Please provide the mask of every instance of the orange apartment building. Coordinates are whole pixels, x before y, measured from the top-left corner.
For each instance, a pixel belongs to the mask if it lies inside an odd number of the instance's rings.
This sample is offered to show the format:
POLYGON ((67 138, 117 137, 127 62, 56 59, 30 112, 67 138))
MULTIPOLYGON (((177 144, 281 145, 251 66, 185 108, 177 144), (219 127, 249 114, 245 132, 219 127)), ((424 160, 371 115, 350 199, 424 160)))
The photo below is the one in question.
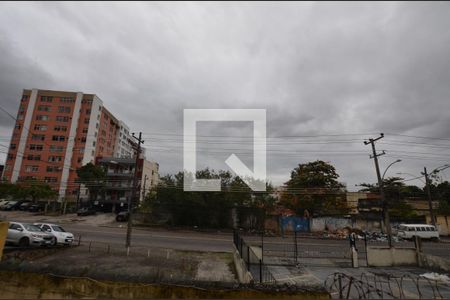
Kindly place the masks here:
POLYGON ((13 183, 22 180, 32 179, 46 182, 58 191, 60 199, 73 195, 77 195, 79 186, 76 182, 78 168, 90 162, 95 163, 96 156, 105 157, 129 157, 133 155, 132 151, 127 151, 124 156, 124 149, 131 149, 131 140, 128 135, 128 127, 105 108, 101 99, 93 94, 84 94, 80 92, 54 91, 33 89, 23 91, 16 122, 13 132, 3 174, 4 179, 13 183))

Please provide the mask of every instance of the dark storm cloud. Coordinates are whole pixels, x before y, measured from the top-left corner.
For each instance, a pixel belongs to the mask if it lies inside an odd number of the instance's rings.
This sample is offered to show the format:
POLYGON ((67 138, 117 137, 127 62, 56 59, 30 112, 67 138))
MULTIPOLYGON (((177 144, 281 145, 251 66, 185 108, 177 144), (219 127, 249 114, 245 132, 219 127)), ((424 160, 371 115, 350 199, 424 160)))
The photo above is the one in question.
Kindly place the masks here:
MULTIPOLYGON (((162 172, 172 172, 182 169, 182 117, 184 108, 267 108, 268 135, 273 138, 268 141, 268 174, 276 184, 286 181, 292 168, 299 163, 321 158, 335 164, 344 181, 351 187, 356 183, 374 180, 373 162, 368 159, 369 148, 361 141, 378 132, 415 135, 450 137, 449 117, 450 47, 450 4, 446 2, 426 3, 205 3, 54 3, 1 3, 0 9, 0 83, 2 106, 15 114, 18 106, 17 100, 23 88, 59 89, 97 93, 107 107, 134 130, 146 133, 148 152, 151 158, 160 162, 162 172), (309 139, 275 139, 280 136, 300 136, 344 133, 365 133, 354 137, 358 141, 330 144, 305 144, 309 139), (338 151, 357 151, 353 156, 338 151)), ((396 152, 380 161, 384 167, 398 155, 405 154, 404 150, 446 155, 443 150, 389 144, 402 137, 386 135, 386 143, 379 146, 396 152)), ((443 162, 429 159, 425 160, 403 158, 402 171, 417 172, 425 164, 436 165, 443 162)), ((2 137, 10 135, 12 123, 5 115, 0 120, 2 137)), ((240 135, 239 127, 222 128, 218 124, 211 132, 240 135)), ((226 168, 219 158, 214 168, 226 168)), ((316 140, 323 141, 331 137, 320 137, 316 140)), ((351 139, 347 135, 336 139, 351 139)))

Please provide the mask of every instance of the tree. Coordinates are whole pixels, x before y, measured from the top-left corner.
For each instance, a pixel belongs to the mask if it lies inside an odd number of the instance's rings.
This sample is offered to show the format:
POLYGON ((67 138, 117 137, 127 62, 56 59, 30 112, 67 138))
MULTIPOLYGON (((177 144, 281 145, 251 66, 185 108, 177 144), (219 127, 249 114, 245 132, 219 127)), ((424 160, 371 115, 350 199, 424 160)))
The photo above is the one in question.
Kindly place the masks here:
POLYGON ((289 181, 285 183, 287 187, 296 188, 315 188, 336 189, 338 190, 343 188, 345 186, 343 184, 337 181, 339 177, 334 166, 326 162, 319 160, 303 164, 299 164, 291 173, 291 177, 289 181))
POLYGON ((35 204, 38 200, 44 199, 48 199, 56 197, 57 193, 46 183, 41 182, 34 180, 19 182, 17 185, 16 195, 20 195, 24 197, 30 197, 35 204))
MULTIPOLYGON (((413 192, 415 193, 421 190, 420 189, 404 185, 403 178, 397 177, 388 177, 383 180, 383 186, 387 203, 387 206, 389 210, 389 214, 393 217, 404 218, 402 219, 416 217, 417 215, 412 206, 406 203, 405 199, 413 192)), ((379 193, 379 188, 378 184, 363 183, 359 185, 364 187, 359 191, 366 192, 379 193)))
MULTIPOLYGON (((245 183, 242 179, 234 175, 228 171, 216 171, 208 169, 203 169, 196 172, 196 178, 209 179, 221 179, 221 191, 204 191, 200 192, 183 190, 184 180, 185 173, 181 172, 174 175, 167 175, 161 178, 156 193, 156 197, 152 199, 152 212, 165 211, 172 215, 172 225, 180 225, 218 227, 222 228, 228 226, 230 221, 230 213, 232 209, 237 207, 241 208, 245 207, 247 211, 261 211, 273 202, 269 195, 270 191, 257 193, 252 191, 245 183)), ((185 175, 193 178, 193 173, 185 175)))
POLYGON ((78 182, 85 185, 89 192, 89 199, 91 202, 97 200, 98 196, 104 189, 107 177, 106 171, 103 167, 92 164, 93 163, 88 163, 77 170, 78 182))
POLYGON ((330 164, 320 160, 317 161, 300 164, 291 172, 290 180, 285 183, 285 192, 282 193, 281 199, 281 203, 287 207, 294 210, 299 215, 305 215, 307 211, 314 214, 347 214, 349 210, 346 204, 346 197, 344 185, 338 181, 339 176, 334 167, 330 164))

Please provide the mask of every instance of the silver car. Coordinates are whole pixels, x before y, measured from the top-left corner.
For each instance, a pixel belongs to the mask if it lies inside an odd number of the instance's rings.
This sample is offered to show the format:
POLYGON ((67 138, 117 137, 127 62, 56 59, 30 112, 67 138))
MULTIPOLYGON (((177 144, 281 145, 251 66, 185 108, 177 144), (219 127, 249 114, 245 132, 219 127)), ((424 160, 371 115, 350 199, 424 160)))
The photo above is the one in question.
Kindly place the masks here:
POLYGON ((45 223, 35 223, 34 225, 40 228, 45 232, 47 232, 53 235, 52 244, 53 245, 61 244, 66 245, 70 245, 72 244, 74 239, 74 235, 70 232, 66 232, 61 226, 55 224, 45 223))
POLYGON ((53 235, 50 234, 43 231, 38 227, 31 224, 14 222, 10 222, 6 242, 9 243, 18 245, 22 247, 35 246, 41 246, 52 245, 53 235))

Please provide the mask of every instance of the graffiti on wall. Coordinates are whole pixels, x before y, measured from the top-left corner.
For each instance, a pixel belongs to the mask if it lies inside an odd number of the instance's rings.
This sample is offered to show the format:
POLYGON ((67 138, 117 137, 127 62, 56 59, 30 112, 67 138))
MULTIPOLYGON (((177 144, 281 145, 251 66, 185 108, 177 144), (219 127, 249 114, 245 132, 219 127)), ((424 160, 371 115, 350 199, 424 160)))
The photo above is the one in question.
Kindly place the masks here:
POLYGON ((280 229, 283 234, 285 231, 300 232, 309 232, 310 228, 309 224, 309 220, 308 218, 293 216, 282 216, 284 217, 280 217, 280 229))

